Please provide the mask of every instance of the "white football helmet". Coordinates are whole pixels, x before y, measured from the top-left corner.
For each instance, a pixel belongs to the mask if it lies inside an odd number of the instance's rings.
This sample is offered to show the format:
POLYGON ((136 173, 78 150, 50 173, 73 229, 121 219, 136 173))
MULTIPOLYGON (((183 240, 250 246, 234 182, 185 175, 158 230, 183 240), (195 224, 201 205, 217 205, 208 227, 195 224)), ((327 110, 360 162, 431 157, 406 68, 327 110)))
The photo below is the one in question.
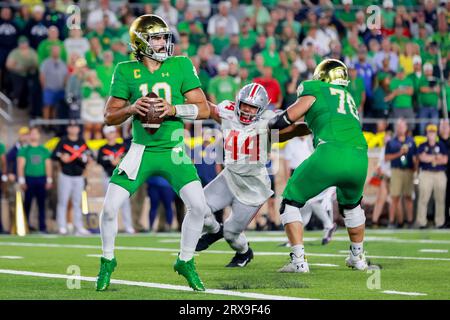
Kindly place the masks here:
POLYGON ((267 92, 263 86, 259 84, 255 83, 251 83, 244 86, 238 93, 236 99, 236 106, 235 111, 238 117, 240 122, 244 124, 249 124, 257 120, 268 106, 269 100, 267 92), (253 114, 248 113, 241 110, 241 103, 247 104, 257 108, 257 113, 253 114))

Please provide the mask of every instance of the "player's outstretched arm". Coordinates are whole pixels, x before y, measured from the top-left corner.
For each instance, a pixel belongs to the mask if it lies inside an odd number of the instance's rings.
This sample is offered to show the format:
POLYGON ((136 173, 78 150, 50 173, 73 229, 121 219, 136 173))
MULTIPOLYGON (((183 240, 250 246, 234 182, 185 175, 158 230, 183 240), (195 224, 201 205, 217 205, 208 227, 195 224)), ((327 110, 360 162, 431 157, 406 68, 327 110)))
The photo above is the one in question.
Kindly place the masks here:
MULTIPOLYGON (((194 89, 189 91, 184 94, 185 99, 187 104, 192 104, 197 106, 198 110, 197 116, 196 119, 205 119, 209 118, 210 114, 210 109, 205 95, 202 89, 200 88, 196 88, 194 89)), ((177 109, 177 114, 178 112, 178 107, 177 109)))
POLYGON ((303 136, 311 134, 311 132, 306 123, 302 122, 298 123, 296 123, 284 129, 279 132, 279 142, 283 142, 298 136, 303 136))
POLYGON ((104 121, 106 125, 119 125, 128 119, 131 115, 138 114, 145 116, 146 113, 150 106, 149 100, 150 98, 146 97, 142 97, 137 100, 133 105, 128 105, 128 101, 126 100, 114 97, 110 97, 107 102, 105 107, 104 116, 104 121))
POLYGON ((269 129, 274 129, 283 130, 302 118, 311 107, 316 99, 314 96, 302 96, 299 98, 283 112, 279 114, 270 120, 268 124, 269 129))
POLYGON ((210 110, 210 118, 214 120, 220 124, 221 124, 221 118, 218 109, 217 105, 208 100, 207 102, 210 110))

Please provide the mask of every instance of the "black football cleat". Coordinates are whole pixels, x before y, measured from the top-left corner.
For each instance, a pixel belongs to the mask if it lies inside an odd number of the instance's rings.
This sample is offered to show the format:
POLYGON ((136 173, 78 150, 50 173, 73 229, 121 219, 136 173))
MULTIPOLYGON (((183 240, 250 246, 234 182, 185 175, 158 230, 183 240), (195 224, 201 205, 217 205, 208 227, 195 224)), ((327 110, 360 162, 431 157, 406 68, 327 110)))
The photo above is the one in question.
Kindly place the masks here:
POLYGON ((246 253, 241 254, 237 252, 230 262, 226 267, 245 267, 253 258, 254 257, 252 249, 249 247, 246 253))
POLYGON ((216 233, 206 233, 202 235, 198 242, 196 247, 196 251, 199 252, 205 250, 211 245, 222 238, 223 238, 223 226, 221 223, 219 231, 216 233))

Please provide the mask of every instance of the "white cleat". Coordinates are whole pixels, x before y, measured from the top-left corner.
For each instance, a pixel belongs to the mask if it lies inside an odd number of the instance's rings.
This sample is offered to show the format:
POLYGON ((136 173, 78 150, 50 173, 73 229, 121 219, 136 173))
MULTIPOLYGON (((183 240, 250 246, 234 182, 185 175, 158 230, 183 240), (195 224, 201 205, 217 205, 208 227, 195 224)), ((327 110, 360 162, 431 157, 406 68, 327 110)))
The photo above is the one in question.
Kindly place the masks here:
POLYGON ((350 249, 350 252, 349 257, 347 257, 345 261, 346 265, 347 266, 357 270, 365 271, 368 270, 368 264, 365 257, 364 253, 354 256, 350 249))
POLYGON ((135 234, 136 233, 134 229, 135 228, 126 228, 125 231, 126 234, 135 234))
POLYGON ((67 229, 63 227, 59 229, 58 232, 60 235, 67 235, 68 233, 67 229))
POLYGON ((77 229, 75 233, 76 236, 84 236, 91 235, 91 232, 84 228, 79 228, 81 229, 77 229))
POLYGON ((296 257, 293 253, 290 253, 291 261, 284 266, 278 270, 278 272, 285 273, 308 273, 309 271, 309 266, 307 260, 306 261, 304 254, 301 258, 296 257))

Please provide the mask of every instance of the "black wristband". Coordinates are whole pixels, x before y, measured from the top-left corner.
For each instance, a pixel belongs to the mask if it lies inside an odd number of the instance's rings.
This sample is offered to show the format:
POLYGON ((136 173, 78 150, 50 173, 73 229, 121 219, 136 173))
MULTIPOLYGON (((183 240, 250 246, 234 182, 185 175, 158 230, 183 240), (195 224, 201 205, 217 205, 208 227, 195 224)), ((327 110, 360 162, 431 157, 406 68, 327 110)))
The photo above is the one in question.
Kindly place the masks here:
POLYGON ((289 118, 287 111, 286 109, 285 111, 279 114, 270 120, 268 124, 269 129, 276 129, 281 130, 288 127, 293 123, 289 118))

